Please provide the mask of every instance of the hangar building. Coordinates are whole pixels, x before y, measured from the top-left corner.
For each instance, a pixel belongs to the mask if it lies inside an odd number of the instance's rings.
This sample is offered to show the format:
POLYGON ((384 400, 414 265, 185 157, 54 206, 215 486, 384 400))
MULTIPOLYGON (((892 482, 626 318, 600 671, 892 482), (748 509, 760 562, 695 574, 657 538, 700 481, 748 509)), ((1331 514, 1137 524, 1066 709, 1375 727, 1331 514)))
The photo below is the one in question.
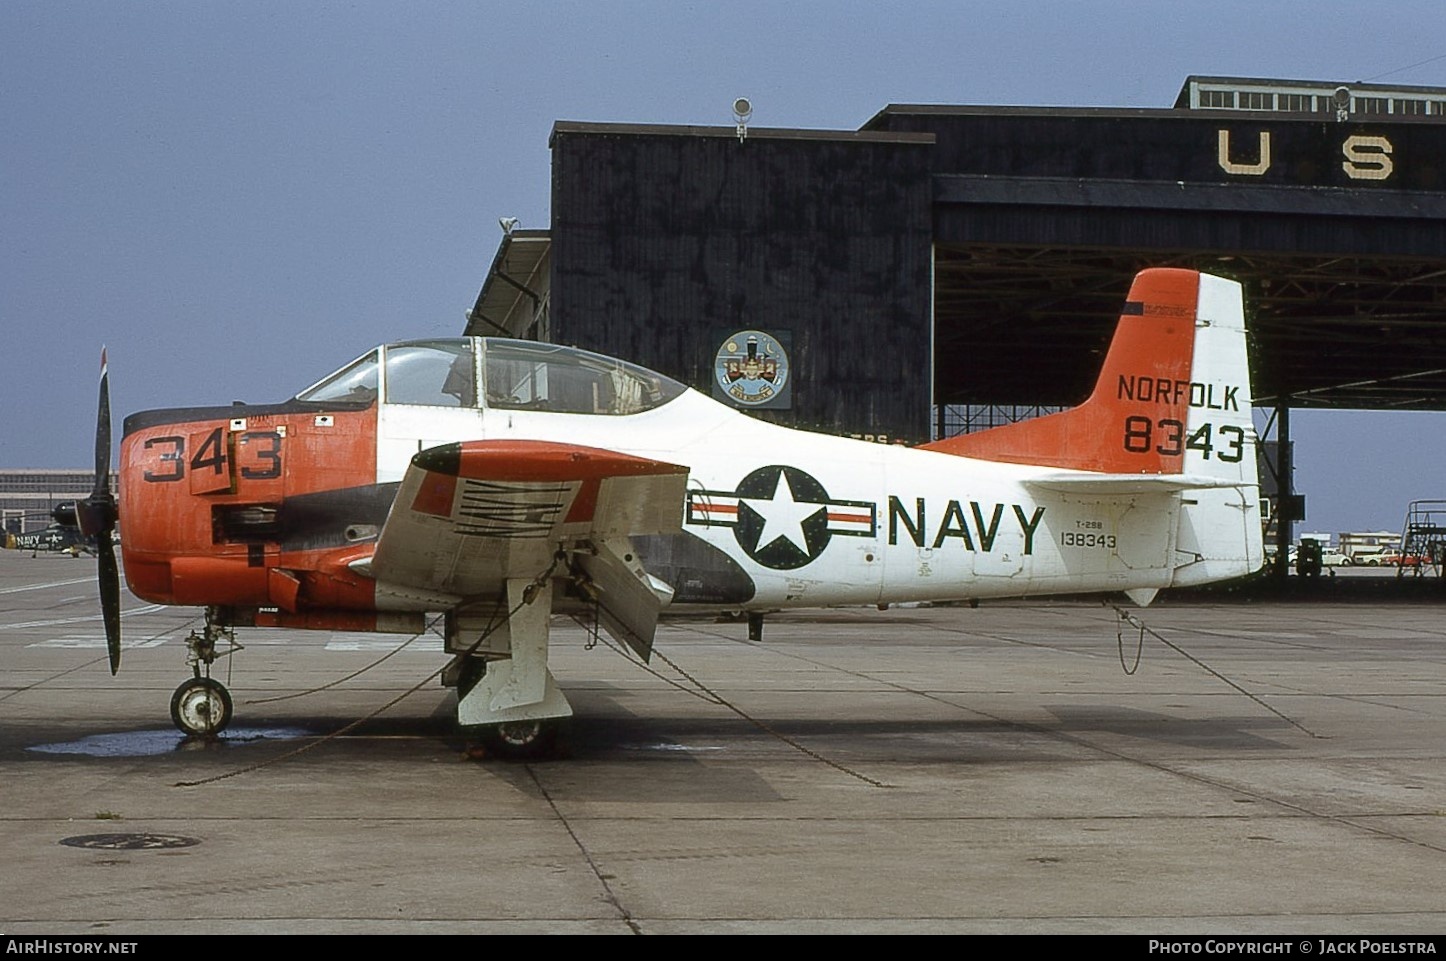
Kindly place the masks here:
POLYGON ((878 439, 921 441, 1080 401, 1088 392, 1132 274, 1146 265, 1192 266, 1243 281, 1253 333, 1255 402, 1272 410, 1270 433, 1280 442, 1283 518, 1300 514, 1289 484, 1289 411, 1293 408, 1446 409, 1446 89, 1190 76, 1172 108, 1148 109, 889 105, 856 131, 760 129, 748 126, 743 100, 734 126, 696 127, 557 122, 552 132, 552 225, 542 230, 503 225, 506 232, 468 321, 467 333, 521 336, 580 346, 643 363, 775 422, 878 439))
MULTIPOLYGON (((95 475, 93 469, 0 469, 0 533, 23 533, 43 529, 53 523, 51 511, 62 504, 84 498, 92 492, 95 475)), ((112 471, 110 488, 117 489, 119 473, 112 471)))

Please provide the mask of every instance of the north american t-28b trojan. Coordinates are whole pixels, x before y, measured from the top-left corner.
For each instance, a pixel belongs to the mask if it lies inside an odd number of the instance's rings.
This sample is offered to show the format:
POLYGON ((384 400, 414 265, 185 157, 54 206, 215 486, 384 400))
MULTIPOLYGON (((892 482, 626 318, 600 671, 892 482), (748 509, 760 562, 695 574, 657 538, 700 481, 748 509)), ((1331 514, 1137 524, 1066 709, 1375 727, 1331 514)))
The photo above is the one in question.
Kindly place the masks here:
MULTIPOLYGON (((608 632, 646 659, 663 609, 759 612, 798 607, 1118 591, 1145 605, 1163 588, 1237 578, 1262 566, 1262 533, 1242 297, 1239 284, 1192 270, 1159 268, 1135 277, 1093 393, 1080 407, 911 449, 793 430, 752 419, 660 374, 599 354, 534 342, 481 338, 412 341, 379 347, 284 403, 147 411, 127 417, 121 451, 119 501, 108 490, 110 427, 104 373, 95 490, 77 512, 87 533, 107 534, 124 518, 123 565, 130 591, 149 602, 205 607, 205 627, 188 641, 194 676, 172 698, 173 719, 193 734, 217 731, 231 719, 231 700, 209 671, 219 641, 241 626, 419 633, 428 613, 445 612, 446 682, 458 688, 458 721, 517 753, 541 749, 571 710, 548 668, 549 619, 554 612, 592 612, 608 632)), ((113 672, 120 656, 117 568, 109 536, 100 536, 102 596, 113 672)))

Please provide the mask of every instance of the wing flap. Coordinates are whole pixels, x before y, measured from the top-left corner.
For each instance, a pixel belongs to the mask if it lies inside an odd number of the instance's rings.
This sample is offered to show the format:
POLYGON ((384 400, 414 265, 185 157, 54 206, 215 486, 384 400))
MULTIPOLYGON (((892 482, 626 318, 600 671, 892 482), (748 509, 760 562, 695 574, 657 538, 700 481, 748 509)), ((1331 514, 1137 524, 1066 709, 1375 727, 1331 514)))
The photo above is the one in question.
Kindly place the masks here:
POLYGON ((598 618, 610 635, 627 644, 645 661, 649 659, 660 610, 672 600, 673 588, 645 571, 627 538, 613 537, 595 543, 596 552, 579 555, 580 565, 598 591, 598 618))
POLYGON ((407 469, 371 561, 370 572, 379 582, 464 598, 500 595, 506 580, 535 577, 547 571, 559 549, 581 540, 599 541, 636 534, 668 533, 680 530, 687 477, 686 467, 596 448, 540 441, 474 441, 431 448, 416 455, 407 469))

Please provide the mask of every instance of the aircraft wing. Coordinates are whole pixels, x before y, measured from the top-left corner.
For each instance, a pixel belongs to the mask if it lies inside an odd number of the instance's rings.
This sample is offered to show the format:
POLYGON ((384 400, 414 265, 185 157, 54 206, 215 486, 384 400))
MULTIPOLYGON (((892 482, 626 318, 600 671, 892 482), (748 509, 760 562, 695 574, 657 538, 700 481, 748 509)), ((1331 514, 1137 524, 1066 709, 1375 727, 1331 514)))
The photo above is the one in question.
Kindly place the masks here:
POLYGON ((680 531, 688 476, 686 467, 596 448, 552 442, 506 440, 447 444, 417 453, 407 469, 368 566, 379 585, 431 595, 480 600, 507 597, 508 582, 532 581, 550 570, 558 577, 580 567, 597 599, 604 627, 647 658, 659 610, 672 598, 672 588, 648 573, 637 560, 628 537, 680 531), (566 560, 553 563, 560 549, 569 553, 566 560))

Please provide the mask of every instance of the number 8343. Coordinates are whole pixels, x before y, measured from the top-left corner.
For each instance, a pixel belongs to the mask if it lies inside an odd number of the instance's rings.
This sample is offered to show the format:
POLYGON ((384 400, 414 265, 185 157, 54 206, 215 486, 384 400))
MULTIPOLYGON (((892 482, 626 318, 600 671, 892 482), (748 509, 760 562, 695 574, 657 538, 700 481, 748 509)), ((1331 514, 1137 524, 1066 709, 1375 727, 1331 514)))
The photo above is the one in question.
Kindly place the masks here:
POLYGON ((1178 456, 1189 450, 1199 451, 1205 460, 1214 458, 1227 463, 1240 462, 1244 455, 1245 429, 1235 425, 1222 425, 1217 428, 1210 423, 1202 424, 1187 436, 1186 424, 1177 419, 1162 419, 1156 422, 1145 416, 1129 416, 1124 421, 1123 445, 1125 450, 1134 453, 1155 453, 1165 456, 1178 456))

